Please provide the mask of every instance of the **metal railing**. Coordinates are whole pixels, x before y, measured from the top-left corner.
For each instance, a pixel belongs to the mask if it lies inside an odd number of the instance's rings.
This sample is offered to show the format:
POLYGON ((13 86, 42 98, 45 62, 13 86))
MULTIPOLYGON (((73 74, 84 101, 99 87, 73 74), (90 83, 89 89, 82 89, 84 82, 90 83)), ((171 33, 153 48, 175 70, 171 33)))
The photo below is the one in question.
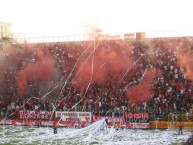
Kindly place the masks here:
MULTIPOLYGON (((94 34, 76 35, 72 35, 58 36, 54 36, 36 37, 26 37, 24 33, 21 33, 13 34, 13 37, 17 42, 22 43, 26 42, 31 43, 41 43, 58 42, 68 42, 85 41, 97 39, 102 40, 110 40, 125 39, 125 36, 128 34, 133 34, 130 36, 134 37, 129 39, 135 39, 136 37, 136 33, 139 33, 137 32, 129 32, 127 33, 118 33, 100 34, 94 34)), ((168 30, 164 31, 149 31, 145 32, 146 34, 146 38, 161 38, 186 37, 192 37, 193 35, 193 30, 168 30)))
POLYGON ((162 38, 167 37, 165 38, 174 37, 189 37, 193 36, 193 30, 170 30, 166 31, 152 31, 146 32, 146 37, 149 38, 162 38))

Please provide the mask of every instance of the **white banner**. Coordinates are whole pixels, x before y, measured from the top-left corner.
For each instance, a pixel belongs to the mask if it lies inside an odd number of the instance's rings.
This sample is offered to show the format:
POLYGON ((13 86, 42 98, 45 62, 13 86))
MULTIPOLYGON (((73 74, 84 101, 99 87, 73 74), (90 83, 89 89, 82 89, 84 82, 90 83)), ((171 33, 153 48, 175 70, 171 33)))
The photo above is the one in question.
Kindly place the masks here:
POLYGON ((68 112, 60 111, 56 111, 55 114, 55 118, 59 118, 58 117, 62 119, 62 121, 68 121, 83 122, 91 122, 91 112, 68 112))
POLYGON ((125 41, 126 40, 131 40, 136 39, 136 33, 128 33, 124 34, 125 41))

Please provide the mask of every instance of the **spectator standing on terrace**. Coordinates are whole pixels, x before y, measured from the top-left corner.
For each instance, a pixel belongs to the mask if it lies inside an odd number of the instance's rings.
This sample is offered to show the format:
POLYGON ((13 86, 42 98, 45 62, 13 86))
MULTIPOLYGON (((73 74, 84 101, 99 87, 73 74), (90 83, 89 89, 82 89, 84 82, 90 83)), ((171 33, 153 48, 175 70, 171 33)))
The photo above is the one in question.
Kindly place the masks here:
POLYGON ((54 134, 57 134, 57 122, 55 120, 52 127, 53 127, 54 134))
POLYGON ((108 126, 108 118, 105 118, 105 121, 108 126))
POLYGON ((115 122, 114 127, 118 132, 118 130, 119 126, 117 122, 115 122))
POLYGON ((180 124, 178 126, 179 130, 179 134, 184 134, 182 133, 183 125, 180 121, 180 124))

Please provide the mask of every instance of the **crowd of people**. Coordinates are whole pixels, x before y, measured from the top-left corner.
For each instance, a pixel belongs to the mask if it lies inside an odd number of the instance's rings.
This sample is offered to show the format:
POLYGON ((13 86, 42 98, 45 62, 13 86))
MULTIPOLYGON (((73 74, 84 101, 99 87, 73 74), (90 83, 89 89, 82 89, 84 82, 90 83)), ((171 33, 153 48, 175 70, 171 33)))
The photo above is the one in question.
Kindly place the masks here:
POLYGON ((186 52, 192 52, 192 38, 154 38, 156 39, 136 40, 101 40, 78 42, 45 43, 37 44, 11 44, 8 48, 1 51, 1 58, 0 65, 1 69, 0 78, 0 118, 4 118, 17 111, 24 109, 29 110, 56 111, 86 111, 95 113, 102 112, 121 112, 165 114, 174 113, 192 113, 192 81, 187 74, 187 69, 185 65, 183 66, 178 62, 186 52), (41 58, 51 58, 54 62, 54 73, 45 81, 38 81, 37 75, 28 76, 25 89, 23 93, 19 93, 19 75, 21 71, 26 69, 31 64, 35 64, 43 60, 41 58), (146 75, 146 69, 156 68, 156 73, 151 84, 146 84, 151 86, 151 94, 148 99, 138 102, 132 102, 128 93, 130 88, 144 83, 144 78, 146 75), (98 68, 102 69, 106 68, 106 75, 101 78, 95 80, 93 74, 98 71, 91 69, 96 67, 91 58, 98 57, 100 53, 107 57, 98 68), (108 56, 115 56, 110 54, 115 54, 120 61, 126 56, 131 60, 131 65, 116 71, 119 65, 111 63, 115 61, 108 56), (89 70, 91 73, 80 76, 78 74, 80 68, 89 70), (80 62, 87 63, 87 57, 91 68, 78 67, 80 62), (108 68, 114 66, 114 68, 108 68))

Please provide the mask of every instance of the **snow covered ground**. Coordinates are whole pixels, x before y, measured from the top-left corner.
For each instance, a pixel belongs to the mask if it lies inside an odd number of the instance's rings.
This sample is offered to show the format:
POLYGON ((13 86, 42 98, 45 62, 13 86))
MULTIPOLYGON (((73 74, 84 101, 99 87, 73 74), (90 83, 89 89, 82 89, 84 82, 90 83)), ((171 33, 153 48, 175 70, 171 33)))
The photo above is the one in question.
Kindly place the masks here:
POLYGON ((192 134, 192 132, 184 130, 182 135, 178 135, 178 130, 151 130, 129 129, 121 129, 117 131, 113 128, 106 127, 106 124, 103 119, 87 127, 78 129, 74 128, 58 128, 58 133, 53 135, 53 129, 49 127, 38 127, 16 126, 0 126, 0 143, 5 144, 22 144, 20 145, 27 144, 43 144, 48 145, 46 144, 79 145, 91 145, 95 144, 106 145, 165 145, 180 144, 186 141, 192 134))

